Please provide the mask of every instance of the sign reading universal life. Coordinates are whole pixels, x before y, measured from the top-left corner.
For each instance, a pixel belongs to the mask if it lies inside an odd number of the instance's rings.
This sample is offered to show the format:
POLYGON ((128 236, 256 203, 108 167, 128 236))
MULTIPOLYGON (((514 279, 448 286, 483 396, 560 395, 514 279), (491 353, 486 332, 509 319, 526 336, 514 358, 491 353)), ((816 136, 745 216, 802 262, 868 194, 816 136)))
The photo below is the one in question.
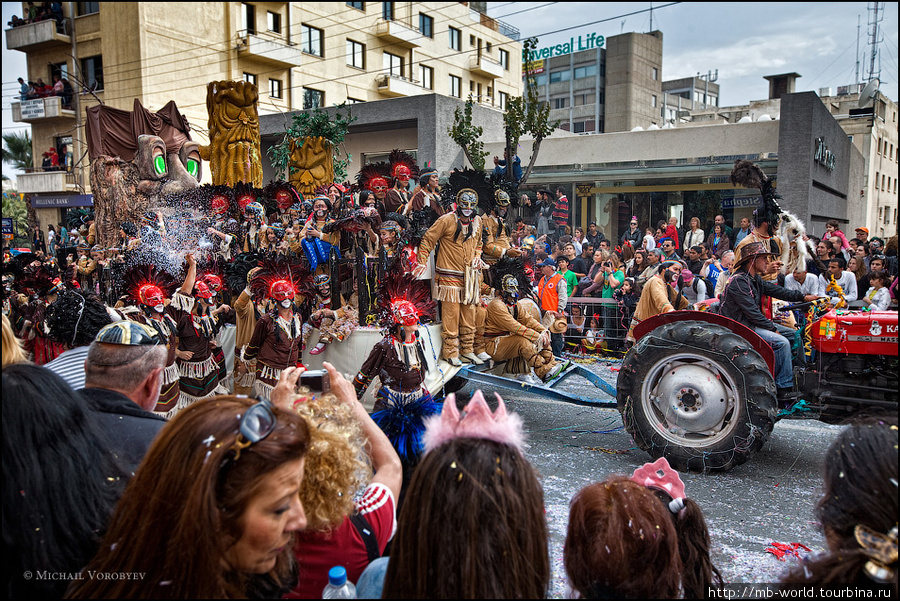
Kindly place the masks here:
POLYGON ((591 33, 585 36, 580 35, 576 38, 570 38, 569 42, 536 49, 530 52, 530 56, 524 56, 525 52, 523 50, 523 61, 530 58, 531 61, 535 61, 568 54, 573 52, 599 48, 603 48, 605 41, 604 36, 595 33, 591 33))

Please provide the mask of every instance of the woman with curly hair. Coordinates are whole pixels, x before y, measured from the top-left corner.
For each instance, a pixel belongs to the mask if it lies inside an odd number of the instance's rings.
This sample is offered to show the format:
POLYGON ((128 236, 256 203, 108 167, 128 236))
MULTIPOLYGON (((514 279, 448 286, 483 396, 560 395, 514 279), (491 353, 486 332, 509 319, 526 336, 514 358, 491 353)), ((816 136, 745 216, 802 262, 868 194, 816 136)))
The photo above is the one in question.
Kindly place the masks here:
POLYGON ((100 297, 90 292, 73 290, 61 291, 56 300, 48 307, 45 319, 49 339, 63 346, 65 351, 44 366, 59 375, 75 390, 84 388, 85 380, 84 362, 87 357, 89 346, 103 327, 122 318, 116 313, 107 307, 100 297))
MULTIPOLYGON (((356 397, 355 388, 326 361, 325 366, 330 378, 332 394, 303 392, 289 400, 295 411, 310 424, 310 446, 306 461, 306 475, 300 495, 308 520, 307 528, 298 534, 294 551, 299 567, 299 582, 286 598, 320 598, 331 567, 338 565, 346 567, 348 580, 355 582, 368 564, 382 554, 395 529, 395 509, 402 478, 400 460, 386 436, 373 421, 356 397), (362 490, 362 496, 356 501, 357 493, 362 490)), ((296 382, 303 369, 289 368, 282 373, 281 382, 296 382)), ((276 398, 282 407, 288 404, 276 398)))
POLYGON ((827 453, 824 464, 824 492, 816 507, 816 516, 823 529, 828 549, 820 556, 809 559, 785 576, 781 582, 786 589, 811 584, 841 587, 850 586, 858 590, 887 590, 892 598, 898 597, 898 522, 897 517, 898 495, 898 430, 897 417, 896 413, 889 416, 867 418, 848 427, 833 442, 827 453))

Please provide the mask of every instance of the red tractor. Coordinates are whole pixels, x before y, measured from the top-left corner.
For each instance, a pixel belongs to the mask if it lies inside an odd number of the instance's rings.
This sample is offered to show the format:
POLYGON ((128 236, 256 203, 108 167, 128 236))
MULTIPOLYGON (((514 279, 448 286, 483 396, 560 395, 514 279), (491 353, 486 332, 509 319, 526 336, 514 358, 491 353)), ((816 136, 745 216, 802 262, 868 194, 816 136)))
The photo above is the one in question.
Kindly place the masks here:
MULTIPOLYGON (((626 354, 617 380, 617 405, 626 428, 637 445, 655 458, 663 456, 679 471, 724 471, 745 462, 764 445, 778 420, 794 413, 777 408, 773 375, 774 355, 770 346, 752 330, 739 323, 711 312, 678 311, 657 315, 639 324, 635 329, 636 344, 626 354)), ((786 310, 811 309, 802 344, 813 351, 811 361, 800 367, 795 359, 794 376, 798 415, 835 424, 863 410, 882 409, 898 411, 898 315, 897 311, 874 312, 834 310, 816 302, 791 305, 786 310)))

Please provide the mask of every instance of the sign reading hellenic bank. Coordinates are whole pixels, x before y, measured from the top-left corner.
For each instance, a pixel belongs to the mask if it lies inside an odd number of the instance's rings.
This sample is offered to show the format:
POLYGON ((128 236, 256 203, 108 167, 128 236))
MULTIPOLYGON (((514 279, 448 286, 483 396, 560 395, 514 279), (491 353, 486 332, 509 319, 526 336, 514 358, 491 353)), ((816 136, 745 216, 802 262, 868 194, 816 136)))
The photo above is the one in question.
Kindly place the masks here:
MULTIPOLYGON (((569 42, 547 47, 536 49, 530 53, 530 59, 532 61, 565 55, 574 52, 598 48, 602 48, 605 42, 605 38, 597 33, 592 33, 583 37, 580 34, 577 38, 570 38, 569 42)), ((523 56, 523 60, 529 58, 523 56)))

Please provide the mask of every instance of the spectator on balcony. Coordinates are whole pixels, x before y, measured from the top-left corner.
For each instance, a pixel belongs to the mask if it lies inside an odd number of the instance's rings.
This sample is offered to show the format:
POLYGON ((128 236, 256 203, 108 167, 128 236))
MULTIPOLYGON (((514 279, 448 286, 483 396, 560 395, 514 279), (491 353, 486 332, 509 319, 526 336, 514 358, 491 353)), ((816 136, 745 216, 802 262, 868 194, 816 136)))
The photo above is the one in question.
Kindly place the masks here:
POLYGON ((13 15, 11 19, 8 23, 9 26, 13 28, 25 25, 27 24, 26 20, 22 19, 15 15, 13 15))
POLYGON ((59 75, 53 75, 53 79, 52 94, 54 96, 62 96, 64 91, 64 85, 59 75))
POLYGON ((63 89, 62 94, 58 94, 61 96, 63 108, 70 109, 72 108, 72 100, 74 93, 74 89, 71 84, 67 78, 62 78, 61 81, 62 81, 63 89))
MULTIPOLYGON (((497 178, 502 178, 502 181, 507 181, 507 167, 508 151, 504 150, 504 159, 500 159, 498 156, 494 156, 493 160, 495 167, 493 173, 497 178)), ((520 158, 516 155, 513 156, 513 171, 512 173, 514 181, 517 185, 521 180, 523 172, 522 171, 520 158)))
POLYGON ((50 162, 49 171, 55 171, 59 170, 59 156, 55 147, 50 147, 47 154, 50 162))
POLYGON ((30 99, 31 95, 33 92, 32 86, 27 82, 23 78, 19 77, 18 82, 20 85, 20 91, 19 89, 20 96, 20 100, 23 101, 30 99))

